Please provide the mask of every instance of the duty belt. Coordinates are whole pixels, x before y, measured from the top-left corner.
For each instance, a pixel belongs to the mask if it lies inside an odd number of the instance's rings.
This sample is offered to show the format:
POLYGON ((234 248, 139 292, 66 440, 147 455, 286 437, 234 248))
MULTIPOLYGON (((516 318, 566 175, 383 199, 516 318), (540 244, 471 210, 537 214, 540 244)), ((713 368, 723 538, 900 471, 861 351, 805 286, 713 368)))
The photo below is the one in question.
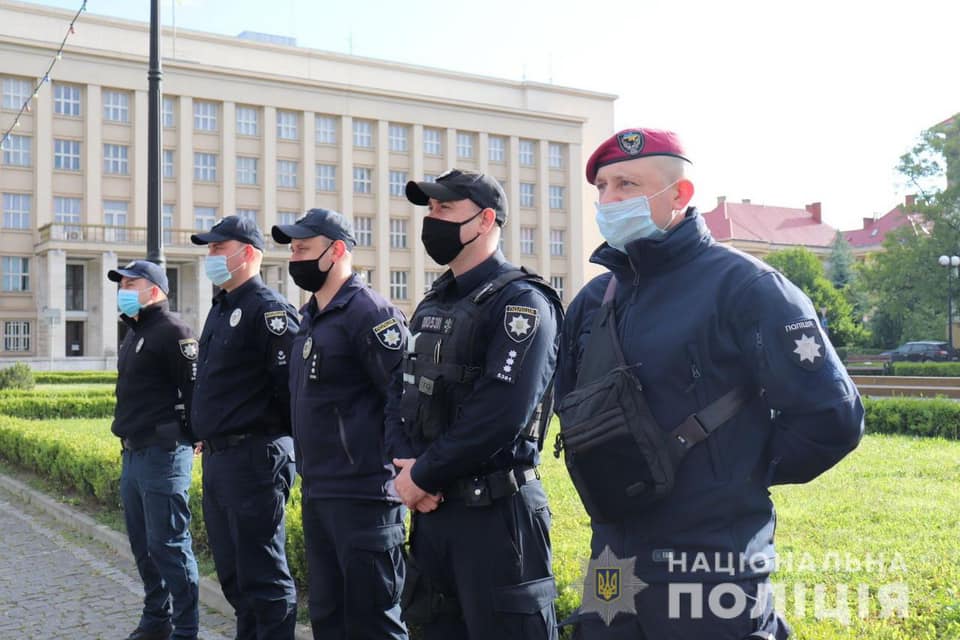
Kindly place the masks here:
POLYGON ((132 436, 121 438, 122 449, 128 451, 135 451, 149 447, 156 446, 166 450, 170 450, 174 449, 181 444, 190 444, 186 437, 175 438, 165 435, 161 435, 152 430, 149 434, 137 434, 132 436))
POLYGON ((254 432, 234 433, 211 437, 203 441, 204 449, 213 452, 220 451, 234 447, 251 438, 258 437, 267 437, 289 435, 282 431, 269 431, 265 432, 254 432))
POLYGON ((500 470, 483 475, 472 476, 458 480, 450 489, 444 492, 444 498, 461 499, 469 506, 485 506, 491 504, 495 500, 516 494, 522 486, 539 479, 540 475, 536 467, 520 467, 512 469, 500 470))

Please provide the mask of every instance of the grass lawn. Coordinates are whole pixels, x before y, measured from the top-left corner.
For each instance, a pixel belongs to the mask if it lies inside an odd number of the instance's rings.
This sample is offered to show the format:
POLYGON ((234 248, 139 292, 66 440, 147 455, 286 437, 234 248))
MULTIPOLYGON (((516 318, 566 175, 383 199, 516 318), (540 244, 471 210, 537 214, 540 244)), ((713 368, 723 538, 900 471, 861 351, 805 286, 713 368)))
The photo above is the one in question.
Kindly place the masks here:
MULTIPOLYGON (((782 565, 772 580, 780 586, 777 605, 792 626, 797 640, 824 640, 866 638, 885 640, 960 640, 960 442, 903 436, 869 435, 855 452, 836 468, 810 484, 775 488, 773 493, 778 512, 777 539, 782 565), (905 600, 907 616, 882 611, 880 589, 890 590, 893 605, 905 600), (848 592, 838 608, 838 590, 846 585, 848 592), (825 602, 818 606, 816 590, 825 591, 825 602), (849 615, 848 621, 836 620, 839 611, 849 615)), ((589 522, 561 462, 545 449, 542 472, 554 516, 552 538, 559 592, 558 613, 566 616, 579 602, 579 590, 589 551, 589 522)), ((63 432, 67 440, 103 448, 101 455, 120 455, 116 440, 109 432, 110 419, 49 421, 34 423, 46 438, 55 430, 63 432)), ((299 506, 295 502, 289 516, 299 519, 299 506)), ((287 549, 297 554, 297 545, 287 549)))

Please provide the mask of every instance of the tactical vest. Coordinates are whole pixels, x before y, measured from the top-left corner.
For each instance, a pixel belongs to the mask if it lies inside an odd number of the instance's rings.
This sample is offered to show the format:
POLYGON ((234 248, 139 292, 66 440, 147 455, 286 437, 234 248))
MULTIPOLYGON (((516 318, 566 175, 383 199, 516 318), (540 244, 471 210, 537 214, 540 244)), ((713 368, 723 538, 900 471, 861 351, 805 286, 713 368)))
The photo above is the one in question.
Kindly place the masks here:
MULTIPOLYGON (((456 418, 459 406, 472 388, 475 381, 482 376, 486 346, 478 342, 478 332, 492 313, 491 306, 498 292, 514 281, 523 280, 535 285, 556 306, 558 322, 562 319, 562 305, 558 296, 551 286, 537 274, 520 267, 505 272, 458 300, 449 302, 440 302, 434 288, 428 293, 418 307, 410 324, 411 335, 403 359, 403 389, 401 411, 408 434, 415 439, 429 442, 439 437, 456 418)), ((523 431, 523 437, 542 446, 542 437, 552 409, 552 383, 523 431)))

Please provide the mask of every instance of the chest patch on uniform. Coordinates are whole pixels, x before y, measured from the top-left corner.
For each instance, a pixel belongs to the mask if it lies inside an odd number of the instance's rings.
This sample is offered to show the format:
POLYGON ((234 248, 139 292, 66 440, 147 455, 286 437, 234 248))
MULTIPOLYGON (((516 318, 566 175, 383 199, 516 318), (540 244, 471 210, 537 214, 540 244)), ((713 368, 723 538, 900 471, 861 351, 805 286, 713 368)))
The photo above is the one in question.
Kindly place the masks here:
POLYGON ((304 360, 308 359, 313 347, 313 340, 312 336, 308 336, 304 342, 302 352, 302 357, 304 360))
POLYGON ((386 348, 392 350, 399 350, 402 345, 402 333, 396 319, 391 318, 375 326, 372 330, 379 343, 386 348))
POLYGON ((198 344, 196 339, 190 338, 188 339, 182 339, 178 341, 181 354, 188 360, 196 360, 198 355, 198 344))
POLYGON ((804 318, 787 323, 783 327, 783 345, 794 364, 811 371, 818 370, 823 364, 825 360, 825 346, 818 321, 813 318, 804 318))
POLYGON ((538 327, 539 318, 537 309, 531 307, 512 305, 508 305, 505 310, 504 319, 504 327, 508 336, 515 342, 519 343, 524 342, 534 335, 538 327))
POLYGON ((239 307, 232 312, 232 313, 229 319, 229 323, 231 327, 236 327, 239 323, 241 319, 242 315, 242 311, 239 307))
POLYGON ((451 334, 454 324, 454 318, 435 315, 426 315, 421 318, 419 327, 421 331, 425 331, 437 333, 451 334))
POLYGON ((277 311, 272 311, 264 313, 264 320, 268 330, 275 335, 279 336, 284 334, 287 330, 288 326, 286 312, 281 310, 277 311))
POLYGON ((145 338, 141 337, 136 344, 135 348, 135 352, 138 353, 140 352, 144 344, 144 339, 145 338))

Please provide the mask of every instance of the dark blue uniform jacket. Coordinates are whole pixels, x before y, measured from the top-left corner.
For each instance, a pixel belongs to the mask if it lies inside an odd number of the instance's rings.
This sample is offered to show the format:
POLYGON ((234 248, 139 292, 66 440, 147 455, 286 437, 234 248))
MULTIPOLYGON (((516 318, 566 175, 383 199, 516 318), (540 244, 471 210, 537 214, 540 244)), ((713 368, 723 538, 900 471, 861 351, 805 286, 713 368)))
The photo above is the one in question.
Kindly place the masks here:
POLYGON ((259 276, 255 276, 230 292, 221 291, 215 296, 200 339, 200 352, 191 423, 195 434, 202 439, 233 433, 289 432, 289 406, 288 373, 291 343, 299 327, 296 311, 282 296, 265 286, 259 276))
MULTIPOLYGON (((495 470, 534 465, 540 461, 537 445, 521 435, 550 383, 556 364, 557 336, 559 319, 553 305, 535 285, 519 280, 504 286, 485 307, 491 310, 478 334, 472 361, 482 368, 483 372, 459 405, 456 419, 440 437, 429 443, 408 437, 398 411, 403 377, 395 376, 388 407, 388 444, 393 457, 416 457, 417 461, 411 475, 418 487, 432 493, 446 489, 458 479, 495 470), (533 335, 519 343, 510 337, 507 310, 507 305, 521 305, 535 309, 540 320, 533 335)), ((433 287, 444 300, 459 300, 504 272, 513 268, 498 250, 493 256, 457 278, 449 271, 436 280, 433 287)), ((410 323, 410 333, 416 333, 420 319, 416 312, 410 323)))
POLYGON ((302 323, 293 344, 289 378, 293 430, 298 468, 307 498, 340 498, 396 500, 388 495, 388 484, 394 477, 394 469, 384 444, 384 404, 392 377, 400 365, 407 335, 404 315, 353 274, 321 312, 314 297, 301 309, 302 323))
MULTIPOLYGON (((633 362, 653 414, 662 428, 670 429, 738 384, 755 390, 752 401, 704 442, 694 447, 682 462, 671 497, 632 520, 612 525, 593 524, 595 554, 606 544, 620 557, 637 555, 637 574, 646 581, 678 580, 684 553, 690 570, 697 554, 705 555, 713 571, 717 555, 724 568, 732 557, 738 576, 763 575, 771 570, 775 516, 767 488, 772 484, 807 482, 827 470, 857 446, 862 434, 863 408, 857 391, 821 328, 810 299, 772 267, 739 251, 714 243, 702 217, 691 207, 684 220, 662 240, 639 240, 627 245, 627 254, 603 244, 590 259, 617 274, 619 287, 615 298, 618 332, 628 364, 633 362), (758 560, 740 572, 741 558, 758 560)), ((603 274, 590 281, 571 303, 564 323, 556 386, 558 400, 573 389, 588 334, 611 274, 603 274)), ((690 578, 704 580, 702 563, 690 578)))

